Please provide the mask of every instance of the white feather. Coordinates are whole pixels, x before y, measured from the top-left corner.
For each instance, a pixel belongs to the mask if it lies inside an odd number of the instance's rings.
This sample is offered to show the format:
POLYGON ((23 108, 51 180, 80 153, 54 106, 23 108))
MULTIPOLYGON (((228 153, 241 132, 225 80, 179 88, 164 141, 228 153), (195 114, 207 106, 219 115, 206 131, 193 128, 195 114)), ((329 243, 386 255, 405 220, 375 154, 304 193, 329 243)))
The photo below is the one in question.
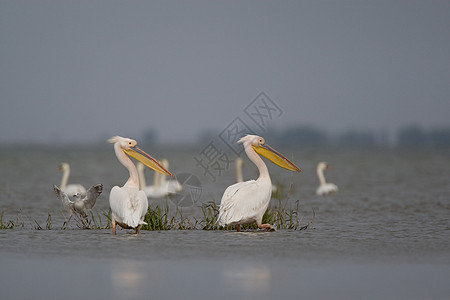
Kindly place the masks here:
POLYGON ((114 186, 111 191, 110 196, 110 205, 112 214, 112 218, 118 222, 119 224, 126 225, 131 228, 135 228, 143 224, 148 224, 144 222, 144 218, 148 208, 148 201, 146 196, 144 192, 140 191, 136 188, 122 187, 114 186))
POLYGON ((262 181, 251 180, 244 182, 240 182, 230 186, 226 189, 222 198, 219 216, 219 225, 223 226, 227 225, 246 224, 255 222, 259 225, 270 201, 271 191, 272 186, 270 180, 270 179, 262 181))
POLYGON ((338 192, 338 188, 335 184, 331 183, 325 183, 327 184, 322 184, 317 188, 316 193, 318 195, 324 195, 332 193, 334 193, 338 192))

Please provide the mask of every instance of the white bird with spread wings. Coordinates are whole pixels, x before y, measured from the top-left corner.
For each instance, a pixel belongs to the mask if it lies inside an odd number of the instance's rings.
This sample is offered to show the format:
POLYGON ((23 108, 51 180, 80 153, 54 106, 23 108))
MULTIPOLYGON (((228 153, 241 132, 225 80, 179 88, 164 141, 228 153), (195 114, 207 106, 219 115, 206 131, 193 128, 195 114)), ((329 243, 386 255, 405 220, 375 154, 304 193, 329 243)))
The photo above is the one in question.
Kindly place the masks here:
POLYGON ((103 184, 97 184, 88 189, 84 198, 78 191, 73 196, 75 200, 70 200, 68 195, 54 184, 54 190, 57 196, 63 203, 65 205, 70 209, 72 213, 78 213, 85 218, 87 217, 87 211, 92 209, 95 204, 97 199, 102 192, 103 188, 103 184))

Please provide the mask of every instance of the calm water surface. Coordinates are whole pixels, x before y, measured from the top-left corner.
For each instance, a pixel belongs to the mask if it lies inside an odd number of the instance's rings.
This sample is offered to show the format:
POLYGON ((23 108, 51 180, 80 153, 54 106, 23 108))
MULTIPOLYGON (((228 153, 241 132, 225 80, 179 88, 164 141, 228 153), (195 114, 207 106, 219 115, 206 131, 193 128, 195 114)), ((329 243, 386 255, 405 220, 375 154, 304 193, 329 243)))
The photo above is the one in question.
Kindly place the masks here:
MULTIPOLYGON (((224 298, 272 299, 277 298, 302 299, 449 299, 450 251, 450 149, 362 149, 338 148, 278 149, 289 157, 293 156, 302 173, 292 176, 294 186, 287 204, 292 206, 298 199, 303 223, 309 222, 314 208, 316 215, 313 227, 305 231, 280 230, 269 233, 256 231, 239 233, 222 231, 178 230, 156 232, 144 231, 138 236, 121 229, 116 237, 107 230, 81 230, 75 226, 66 230, 61 229, 64 219, 61 206, 52 191, 53 184, 59 185, 62 176, 56 170, 61 161, 71 162, 72 170, 69 182, 90 186, 97 183, 104 183, 104 192, 98 200, 94 212, 101 214, 108 209, 108 198, 111 187, 125 183, 127 172, 114 157, 111 145, 94 149, 44 149, 18 148, 0 150, 0 210, 4 220, 14 220, 24 225, 10 230, 0 230, 0 288, 3 299, 22 299, 28 297, 39 299, 59 298, 134 299, 193 299, 224 298), (341 191, 334 196, 320 197, 314 194, 318 183, 314 168, 319 160, 327 160, 333 168, 326 174, 327 180, 338 185, 341 191), (44 228, 49 214, 51 218, 51 230, 34 230, 37 224, 44 228)), ((184 216, 201 216, 198 204, 214 200, 219 202, 224 189, 235 181, 233 165, 213 182, 195 164, 193 157, 198 155, 198 149, 163 149, 141 146, 157 158, 167 157, 170 162, 170 170, 176 174, 186 172, 193 173, 201 182, 202 196, 193 206, 183 208, 184 216)), ((291 173, 269 164, 273 182, 289 186, 291 173)), ((244 179, 254 178, 257 170, 245 159, 244 179)), ((146 174, 148 183, 152 180, 153 173, 149 169, 146 174)), ((172 210, 176 205, 162 198, 159 203, 168 203, 172 210)))

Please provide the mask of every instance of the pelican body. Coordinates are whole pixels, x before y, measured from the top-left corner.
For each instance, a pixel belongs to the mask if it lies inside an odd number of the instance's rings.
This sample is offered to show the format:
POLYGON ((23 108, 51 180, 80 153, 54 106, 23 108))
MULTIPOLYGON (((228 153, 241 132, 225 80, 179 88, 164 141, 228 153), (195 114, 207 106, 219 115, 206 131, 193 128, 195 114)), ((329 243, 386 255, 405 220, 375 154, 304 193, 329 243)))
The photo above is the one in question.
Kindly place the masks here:
POLYGON ((325 162, 319 162, 316 169, 320 184, 318 188, 316 190, 316 194, 319 195, 325 195, 338 192, 338 188, 335 184, 326 182, 325 177, 323 172, 329 169, 329 165, 325 162))
POLYGON ((237 142, 242 143, 249 159, 255 164, 259 171, 259 177, 255 180, 251 180, 243 182, 239 182, 228 187, 225 191, 221 200, 218 221, 219 225, 224 226, 236 226, 237 231, 240 231, 240 225, 243 224, 257 223, 258 228, 274 231, 273 225, 267 224, 262 224, 262 218, 270 202, 272 190, 272 185, 269 173, 266 165, 258 154, 262 155, 270 160, 279 166, 289 170, 300 172, 299 168, 285 157, 265 143, 264 138, 254 135, 246 135, 237 142))
POLYGON ((86 190, 85 187, 80 184, 68 184, 67 185, 70 174, 70 166, 68 163, 64 162, 58 167, 58 171, 62 171, 63 173, 60 185, 61 192, 62 191, 71 196, 72 196, 77 193, 79 193, 83 198, 86 194, 86 190))
POLYGON ((146 195, 143 191, 139 190, 139 182, 138 173, 135 165, 128 156, 133 157, 147 166, 165 175, 174 176, 153 158, 138 147, 135 140, 118 136, 116 136, 108 140, 109 143, 113 143, 116 156, 123 166, 127 168, 129 172, 129 178, 122 187, 114 186, 111 191, 109 201, 110 201, 112 225, 112 233, 116 235, 116 224, 126 229, 135 229, 137 235, 141 227, 145 223, 144 218, 148 208, 148 200, 146 195))

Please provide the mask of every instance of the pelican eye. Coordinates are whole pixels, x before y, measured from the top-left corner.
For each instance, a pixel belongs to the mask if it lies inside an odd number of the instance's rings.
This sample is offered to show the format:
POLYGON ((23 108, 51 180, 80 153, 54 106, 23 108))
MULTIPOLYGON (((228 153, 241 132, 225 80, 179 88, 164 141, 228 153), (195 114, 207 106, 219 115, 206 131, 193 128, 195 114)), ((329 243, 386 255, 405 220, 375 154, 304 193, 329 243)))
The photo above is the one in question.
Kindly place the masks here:
POLYGON ((259 139, 259 143, 262 144, 264 144, 264 139, 260 138, 262 139, 259 139))

